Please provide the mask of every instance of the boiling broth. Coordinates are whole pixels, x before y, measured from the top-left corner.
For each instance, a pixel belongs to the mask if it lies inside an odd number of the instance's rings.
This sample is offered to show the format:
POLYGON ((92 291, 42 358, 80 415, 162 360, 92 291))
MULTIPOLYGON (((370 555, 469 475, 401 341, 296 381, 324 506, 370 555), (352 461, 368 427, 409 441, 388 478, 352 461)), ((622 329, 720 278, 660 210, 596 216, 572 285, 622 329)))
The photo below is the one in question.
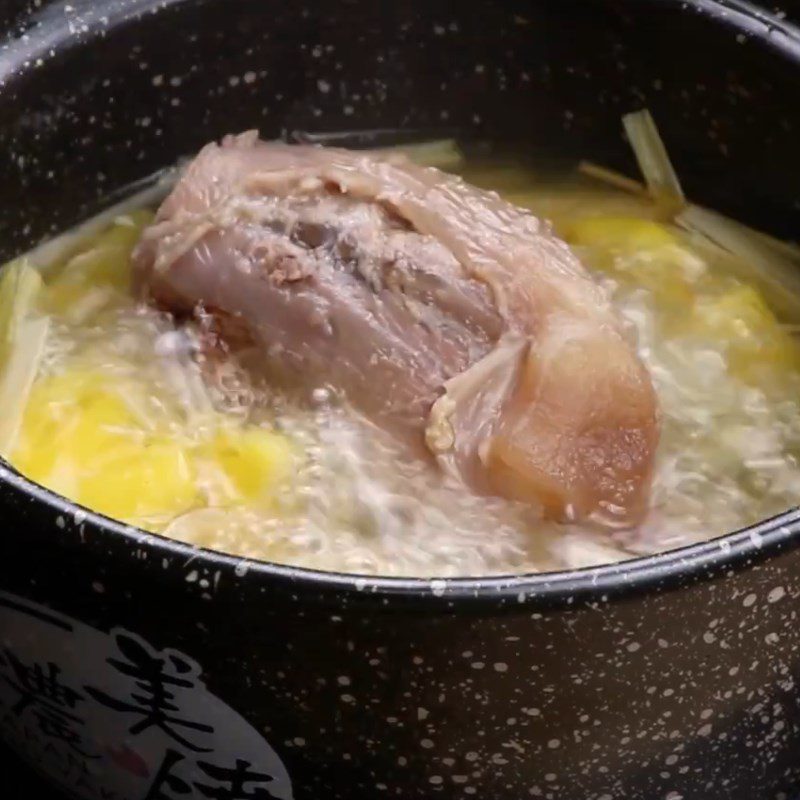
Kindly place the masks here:
POLYGON ((135 207, 111 220, 105 229, 79 238, 66 255, 34 256, 3 271, 5 286, 31 285, 25 319, 40 323, 41 352, 29 354, 38 366, 15 427, 0 442, 9 461, 28 477, 85 506, 132 525, 215 550, 282 563, 361 574, 417 576, 469 576, 534 572, 588 566, 666 550, 742 528, 794 505, 800 492, 800 374, 793 302, 771 291, 768 265, 754 265, 676 221, 646 194, 618 189, 576 173, 552 180, 517 162, 484 160, 447 165, 551 222, 610 294, 654 380, 660 404, 662 431, 648 519, 635 530, 605 530, 543 521, 532 507, 501 499, 476 496, 438 471, 399 452, 392 441, 350 409, 329 387, 319 386, 310 398, 275 389, 247 368, 248 353, 218 359, 202 346, 210 333, 201 320, 185 323, 136 302, 130 293, 129 255, 153 211, 135 207), (30 277, 35 264, 45 281, 30 277))

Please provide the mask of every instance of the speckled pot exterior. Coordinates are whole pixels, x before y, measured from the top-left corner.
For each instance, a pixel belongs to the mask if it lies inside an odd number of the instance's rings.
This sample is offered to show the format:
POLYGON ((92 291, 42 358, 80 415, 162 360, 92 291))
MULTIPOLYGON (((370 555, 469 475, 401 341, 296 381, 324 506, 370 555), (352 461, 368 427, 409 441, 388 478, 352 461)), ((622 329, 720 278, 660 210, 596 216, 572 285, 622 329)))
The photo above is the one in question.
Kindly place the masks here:
MULTIPOLYGON (((795 511, 748 531, 661 557, 577 573, 487 580, 407 581, 324 575, 210 554, 116 525, 66 503, 0 465, 0 734, 75 797, 97 800, 180 800, 184 798, 332 800, 474 798, 485 800, 752 800, 786 798, 800 786, 800 513, 795 511)), ((630 157, 619 133, 619 114, 647 104, 658 118, 691 197, 781 234, 798 232, 800 37, 790 26, 737 0, 542 0, 526 2, 271 2, 267 0, 40 0, 0 4, 7 40, 0 50, 0 180, 5 202, 0 227, 0 251, 7 258, 96 211, 109 196, 223 133, 257 126, 267 136, 307 131, 402 129, 527 144, 540 158, 582 157, 630 170, 630 157)))

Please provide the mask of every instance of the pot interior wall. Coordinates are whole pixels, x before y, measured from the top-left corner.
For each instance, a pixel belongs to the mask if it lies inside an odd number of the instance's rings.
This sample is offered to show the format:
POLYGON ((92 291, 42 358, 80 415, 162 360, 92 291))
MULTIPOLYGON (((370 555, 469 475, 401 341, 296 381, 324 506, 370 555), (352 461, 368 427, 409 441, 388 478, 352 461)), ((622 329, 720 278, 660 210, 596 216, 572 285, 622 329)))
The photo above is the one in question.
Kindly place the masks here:
MULTIPOLYGON (((634 0, 585 0, 579 4, 537 0, 468 4, 321 0, 311 5, 262 0, 188 0, 156 4, 148 0, 43 3, 26 22, 20 2, 5 4, 13 35, 0 55, 3 102, 0 106, 0 195, 5 211, 0 222, 0 255, 5 259, 96 209, 106 197, 225 133, 257 127, 267 137, 310 131, 390 129, 495 141, 527 151, 540 161, 587 158, 632 172, 634 168, 620 129, 619 115, 646 105, 653 110, 691 197, 778 233, 790 235, 800 221, 794 176, 798 174, 797 107, 785 101, 800 90, 800 69, 787 62, 784 39, 748 35, 691 4, 634 0)), ((715 10, 713 1, 697 4, 715 10)))

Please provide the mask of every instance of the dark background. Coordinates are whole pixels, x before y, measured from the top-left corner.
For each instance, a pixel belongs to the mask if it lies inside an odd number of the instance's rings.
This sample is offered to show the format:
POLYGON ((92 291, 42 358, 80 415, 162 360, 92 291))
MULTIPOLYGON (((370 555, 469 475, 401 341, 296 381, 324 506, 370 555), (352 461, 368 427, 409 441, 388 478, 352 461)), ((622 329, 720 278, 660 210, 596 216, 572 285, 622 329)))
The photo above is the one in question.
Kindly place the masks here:
POLYGON ((65 800, 64 796, 52 788, 51 785, 38 779, 28 767, 20 762, 18 758, 5 747, 0 745, 0 799, 5 800, 32 800, 37 797, 43 800, 65 800))
MULTIPOLYGON (((29 767, 21 762, 12 752, 0 744, 0 800, 31 800, 31 798, 42 798, 42 800, 65 800, 61 794, 51 787, 51 785, 38 779, 29 767)), ((784 0, 780 4, 760 3, 773 11, 781 12, 790 18, 800 22, 800 0, 784 0)))

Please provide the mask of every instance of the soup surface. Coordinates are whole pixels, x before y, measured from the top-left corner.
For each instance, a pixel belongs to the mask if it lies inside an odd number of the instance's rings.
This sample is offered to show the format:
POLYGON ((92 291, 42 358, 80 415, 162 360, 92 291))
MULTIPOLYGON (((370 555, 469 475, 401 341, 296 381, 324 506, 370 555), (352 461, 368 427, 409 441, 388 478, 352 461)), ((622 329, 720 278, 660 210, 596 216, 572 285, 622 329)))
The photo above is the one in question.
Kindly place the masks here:
POLYGON ((642 524, 611 530, 588 523, 551 523, 529 504, 471 493, 461 482, 400 450, 396 441, 354 412, 332 388, 321 384, 309 393, 280 390, 248 365, 249 352, 233 354, 208 345, 217 336, 211 318, 179 319, 135 300, 131 288, 131 253, 153 216, 152 204, 134 203, 89 231, 80 231, 62 247, 41 250, 6 267, 0 278, 0 402, 11 411, 0 425, 0 452, 26 476, 87 507, 130 524, 211 549, 278 562, 351 573, 414 576, 474 576, 578 568, 665 550, 738 529, 793 506, 800 493, 800 360, 795 335, 799 314, 788 275, 799 266, 795 249, 697 208, 671 202, 611 175, 608 181, 578 171, 553 179, 512 158, 462 159, 456 152, 423 149, 411 156, 436 163, 550 221, 610 296, 652 377, 660 408, 661 432, 648 514, 642 524))

